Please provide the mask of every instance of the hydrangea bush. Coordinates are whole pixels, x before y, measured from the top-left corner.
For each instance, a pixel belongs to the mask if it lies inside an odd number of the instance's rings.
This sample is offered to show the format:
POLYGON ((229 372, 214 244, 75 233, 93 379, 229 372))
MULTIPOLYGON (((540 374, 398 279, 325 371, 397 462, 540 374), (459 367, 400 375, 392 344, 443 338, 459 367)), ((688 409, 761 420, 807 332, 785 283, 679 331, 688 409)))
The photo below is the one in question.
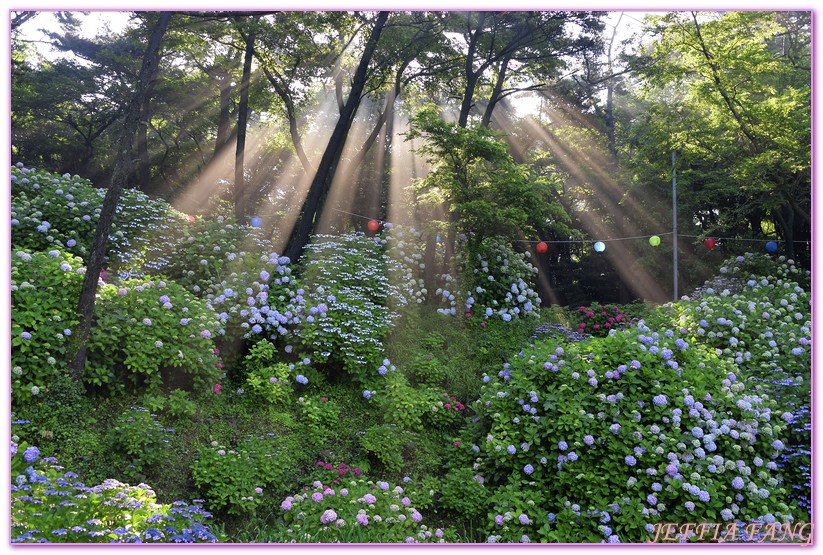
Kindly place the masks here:
POLYGON ((283 456, 283 448, 272 433, 264 436, 255 436, 244 438, 233 450, 215 441, 209 446, 200 448, 196 461, 192 464, 192 475, 196 485, 205 497, 209 508, 213 510, 224 510, 230 514, 246 514, 252 512, 265 501, 264 495, 269 488, 280 489, 287 478, 290 470, 290 458, 283 456))
POLYGON ((57 249, 47 252, 26 252, 18 249, 11 259, 11 380, 12 394, 15 401, 25 401, 40 394, 53 380, 54 376, 65 371, 71 351, 71 336, 79 322, 75 307, 66 302, 65 298, 79 298, 85 269, 81 259, 57 249))
MULTIPOLYGON (((112 284, 99 283, 94 315, 95 321, 89 341, 83 381, 96 386, 104 386, 116 391, 125 390, 126 386, 157 386, 162 380, 161 370, 175 369, 188 375, 201 386, 212 381, 217 373, 213 339, 221 330, 219 322, 207 305, 174 283, 148 279, 112 284)), ((53 381, 54 376, 65 373, 77 346, 73 342, 73 334, 79 322, 74 305, 65 299, 79 298, 85 271, 81 259, 54 248, 47 253, 17 251, 12 260, 12 388, 14 399, 22 401, 38 394, 53 381)))
POLYGON ((634 320, 618 305, 610 304, 602 305, 596 302, 588 306, 580 306, 578 310, 580 321, 578 325, 578 332, 598 336, 608 335, 611 329, 621 329, 632 324, 634 320))
POLYGON ((286 524, 278 541, 289 542, 312 543, 442 543, 455 539, 454 530, 437 528, 433 530, 424 523, 424 516, 415 506, 413 499, 418 495, 410 491, 413 487, 406 482, 401 486, 382 481, 375 482, 361 478, 341 481, 338 485, 333 487, 318 480, 309 488, 300 493, 286 497, 280 504, 286 524))
POLYGON ((38 447, 12 443, 11 476, 11 543, 216 543, 219 539, 206 524, 211 515, 203 509, 198 500, 191 504, 178 500, 170 504, 159 503, 153 490, 146 483, 134 486, 111 479, 94 486, 86 486, 74 472, 67 471, 53 458, 41 458, 38 447))
MULTIPOLYGON (((85 259, 88 253, 106 191, 95 187, 86 179, 68 174, 60 175, 45 171, 28 168, 20 162, 11 168, 11 210, 12 244, 14 248, 27 251, 47 251, 57 247, 85 259)), ((171 233, 186 221, 185 215, 175 210, 165 201, 152 199, 143 193, 133 189, 127 189, 122 192, 110 233, 107 252, 110 263, 126 270, 139 268, 144 260, 144 255, 158 236, 171 233)))
POLYGON ((206 392, 221 373, 214 348, 214 341, 224 330, 215 313, 206 304, 175 282, 161 279, 134 279, 100 288, 95 308, 95 320, 88 347, 88 359, 84 369, 86 381, 96 385, 106 385, 112 388, 121 387, 126 384, 156 388, 163 382, 164 374, 179 374, 187 377, 197 391, 206 392))
POLYGON ((311 244, 307 246, 302 262, 303 270, 300 283, 305 291, 295 299, 293 312, 303 315, 300 324, 295 331, 302 349, 311 354, 312 360, 337 364, 353 376, 361 377, 383 357, 383 340, 389 333, 399 315, 395 308, 405 306, 408 301, 397 282, 391 276, 403 273, 395 262, 385 255, 385 240, 379 237, 369 238, 360 232, 337 237, 315 236, 311 244))
POLYGON ((786 448, 781 457, 782 472, 792 489, 791 498, 797 503, 800 513, 810 514, 811 462, 810 402, 811 398, 811 314, 810 275, 782 256, 775 258, 766 255, 750 253, 730 260, 721 267, 719 277, 702 288, 694 300, 680 303, 682 311, 678 321, 703 343, 714 349, 718 357, 735 366, 749 378, 748 386, 776 401, 773 419, 788 426, 786 448))
POLYGON ((518 253, 506 242, 498 238, 488 238, 478 245, 475 250, 470 252, 464 249, 458 249, 457 264, 462 271, 459 278, 444 276, 447 285, 434 292, 444 307, 439 309, 441 313, 470 317, 476 315, 482 318, 500 318, 504 321, 537 315, 541 300, 534 289, 534 279, 538 269, 529 262, 529 252, 518 253))
POLYGON ((212 295, 224 277, 232 274, 246 272, 256 275, 265 268, 268 257, 261 259, 260 253, 269 253, 272 249, 270 242, 264 239, 262 230, 253 226, 239 224, 230 216, 217 215, 212 218, 200 216, 186 220, 173 230, 168 230, 152 242, 147 250, 142 268, 145 273, 167 276, 200 296, 212 295))
POLYGON ((612 332, 606 337, 571 343, 552 337, 525 349, 495 375, 486 376, 482 395, 476 406, 479 418, 475 444, 465 450, 465 461, 498 488, 490 500, 489 541, 642 541, 660 522, 787 522, 809 518, 798 487, 808 486, 808 477, 798 472, 809 465, 794 466, 787 453, 796 442, 798 461, 808 454, 809 437, 795 438, 798 419, 804 419, 811 396, 802 386, 810 377, 810 318, 808 293, 792 279, 798 272, 788 260, 778 261, 769 275, 756 277, 742 268, 748 262, 763 267, 752 255, 731 261, 722 272, 737 291, 705 288, 697 301, 686 300, 666 306, 633 329, 612 332))
POLYGON ((490 541, 521 541, 524 535, 534 541, 644 541, 655 522, 712 522, 768 518, 791 519, 786 487, 776 465, 783 448, 784 423, 770 419, 774 401, 756 393, 732 365, 718 358, 713 351, 690 340, 683 330, 653 331, 641 324, 635 329, 571 345, 548 341, 527 349, 489 381, 477 406, 486 435, 477 441, 476 460, 485 478, 516 491, 534 491, 533 505, 525 506, 512 496, 497 496, 491 508, 490 541), (506 520, 507 511, 515 520, 506 520))

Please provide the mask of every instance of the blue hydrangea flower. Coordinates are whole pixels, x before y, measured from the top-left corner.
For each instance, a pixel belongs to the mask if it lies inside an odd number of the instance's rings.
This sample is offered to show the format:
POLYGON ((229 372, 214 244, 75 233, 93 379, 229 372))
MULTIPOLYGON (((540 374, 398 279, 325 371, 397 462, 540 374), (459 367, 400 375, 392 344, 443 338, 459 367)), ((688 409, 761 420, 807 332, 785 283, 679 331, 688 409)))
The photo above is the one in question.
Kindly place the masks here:
POLYGON ((24 461, 28 463, 33 463, 38 459, 40 455, 40 451, 38 447, 34 446, 29 446, 25 451, 23 455, 24 461))

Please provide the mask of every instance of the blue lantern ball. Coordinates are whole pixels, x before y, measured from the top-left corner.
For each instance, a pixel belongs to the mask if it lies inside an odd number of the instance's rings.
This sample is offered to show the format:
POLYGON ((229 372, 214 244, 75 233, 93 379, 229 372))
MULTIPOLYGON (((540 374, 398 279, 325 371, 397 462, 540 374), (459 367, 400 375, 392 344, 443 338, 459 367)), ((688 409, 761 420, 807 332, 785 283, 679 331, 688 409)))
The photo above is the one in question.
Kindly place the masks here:
POLYGON ((599 241, 595 243, 594 244, 594 250, 597 252, 603 252, 606 247, 604 242, 599 241))
POLYGON ((776 252, 778 249, 778 245, 775 241, 770 241, 766 243, 765 248, 767 252, 772 253, 776 252))
POLYGON ((251 217, 250 222, 253 227, 261 227, 262 223, 262 218, 258 216, 255 216, 251 217))

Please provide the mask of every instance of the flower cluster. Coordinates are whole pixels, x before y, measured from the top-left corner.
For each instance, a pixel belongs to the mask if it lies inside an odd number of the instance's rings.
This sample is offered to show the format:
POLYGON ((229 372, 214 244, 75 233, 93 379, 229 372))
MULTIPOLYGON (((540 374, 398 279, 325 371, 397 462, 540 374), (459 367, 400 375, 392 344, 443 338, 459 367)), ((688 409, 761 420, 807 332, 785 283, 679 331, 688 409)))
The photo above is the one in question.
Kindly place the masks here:
POLYGON ((632 324, 637 319, 633 319, 625 312, 624 308, 614 304, 601 305, 598 303, 593 303, 589 306, 580 306, 577 311, 581 320, 578 325, 578 332, 585 333, 596 336, 603 336, 608 334, 611 329, 621 329, 632 324))
POLYGON ((362 479, 344 480, 337 485, 328 485, 318 480, 302 493, 286 497, 281 503, 286 526, 279 541, 288 542, 313 543, 442 543, 454 537, 453 530, 431 529, 424 524, 424 516, 415 506, 413 499, 418 495, 409 484, 394 486, 387 482, 374 482, 362 479))
POLYGON ((201 506, 202 501, 196 500, 191 504, 179 500, 169 504, 159 503, 150 487, 144 483, 134 486, 110 479, 95 486, 87 486, 78 480, 78 474, 63 469, 54 458, 41 459, 36 447, 20 444, 12 458, 11 513, 11 543, 216 543, 218 538, 205 523, 212 515, 201 506))
POLYGON ((457 400, 455 396, 451 396, 447 393, 443 392, 441 398, 431 405, 430 413, 427 413, 428 420, 438 427, 442 428, 456 425, 462 420, 464 413, 466 407, 461 402, 457 400))
POLYGON ((437 310, 446 315, 461 315, 469 318, 476 316, 482 319, 500 318, 504 321, 536 315, 541 303, 533 284, 537 268, 528 261, 529 253, 516 253, 509 244, 495 237, 484 240, 472 254, 459 249, 458 263, 462 269, 462 278, 458 280, 449 276, 444 276, 444 285, 436 290, 435 294, 444 306, 437 310))

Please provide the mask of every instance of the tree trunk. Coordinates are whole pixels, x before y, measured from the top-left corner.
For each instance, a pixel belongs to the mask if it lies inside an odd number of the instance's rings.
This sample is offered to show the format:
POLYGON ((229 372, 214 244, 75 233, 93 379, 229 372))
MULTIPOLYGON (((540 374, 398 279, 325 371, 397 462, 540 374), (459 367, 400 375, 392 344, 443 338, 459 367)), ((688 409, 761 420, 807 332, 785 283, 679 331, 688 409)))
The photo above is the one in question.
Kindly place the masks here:
POLYGON ((481 126, 488 128, 490 124, 493 111, 501 98, 502 90, 510 60, 510 55, 506 55, 501 62, 499 68, 496 82, 487 104, 484 114, 481 121, 481 126))
POLYGON ((215 143, 214 156, 216 158, 222 149, 229 141, 231 99, 232 88, 231 87, 231 77, 227 74, 222 74, 218 82, 220 97, 220 102, 217 131, 215 143))
POLYGON ((315 225, 316 216, 322 209, 322 205, 332 181, 350 128, 361 99, 361 95, 366 83, 368 67, 390 12, 383 11, 378 14, 353 79, 352 86, 340 117, 337 122, 325 150, 301 211, 301 216, 286 248, 286 256, 293 261, 298 260, 309 240, 310 235, 315 225))
POLYGON ((118 154, 110 185, 105 196, 93 239, 82 289, 77 309, 80 319, 79 332, 75 335, 78 349, 69 368, 73 380, 80 382, 87 352, 87 345, 90 334, 97 287, 104 260, 110 230, 120 196, 125 186, 132 166, 134 141, 141 113, 142 104, 158 65, 160 46, 171 16, 171 12, 160 12, 158 20, 153 29, 146 49, 134 93, 126 110, 124 125, 118 146, 118 154))
POLYGON ((465 64, 466 86, 461 104, 461 108, 458 120, 458 125, 465 128, 467 124, 470 111, 473 104, 472 101, 479 77, 479 73, 475 72, 473 65, 477 44, 482 33, 486 15, 486 12, 480 12, 477 27, 469 43, 465 64))
POLYGON ((141 113, 137 128, 136 146, 138 162, 136 171, 132 173, 134 182, 133 186, 145 192, 150 192, 150 180, 151 176, 150 165, 150 161, 148 149, 148 122, 151 116, 150 111, 151 111, 150 98, 151 90, 144 96, 141 108, 141 113))
POLYGON ((248 105, 251 68, 253 56, 255 35, 255 21, 245 39, 245 52, 238 110, 237 137, 235 160, 234 192, 233 196, 235 216, 238 223, 242 223, 245 216, 247 192, 245 190, 244 167, 245 145, 249 109, 248 105))

